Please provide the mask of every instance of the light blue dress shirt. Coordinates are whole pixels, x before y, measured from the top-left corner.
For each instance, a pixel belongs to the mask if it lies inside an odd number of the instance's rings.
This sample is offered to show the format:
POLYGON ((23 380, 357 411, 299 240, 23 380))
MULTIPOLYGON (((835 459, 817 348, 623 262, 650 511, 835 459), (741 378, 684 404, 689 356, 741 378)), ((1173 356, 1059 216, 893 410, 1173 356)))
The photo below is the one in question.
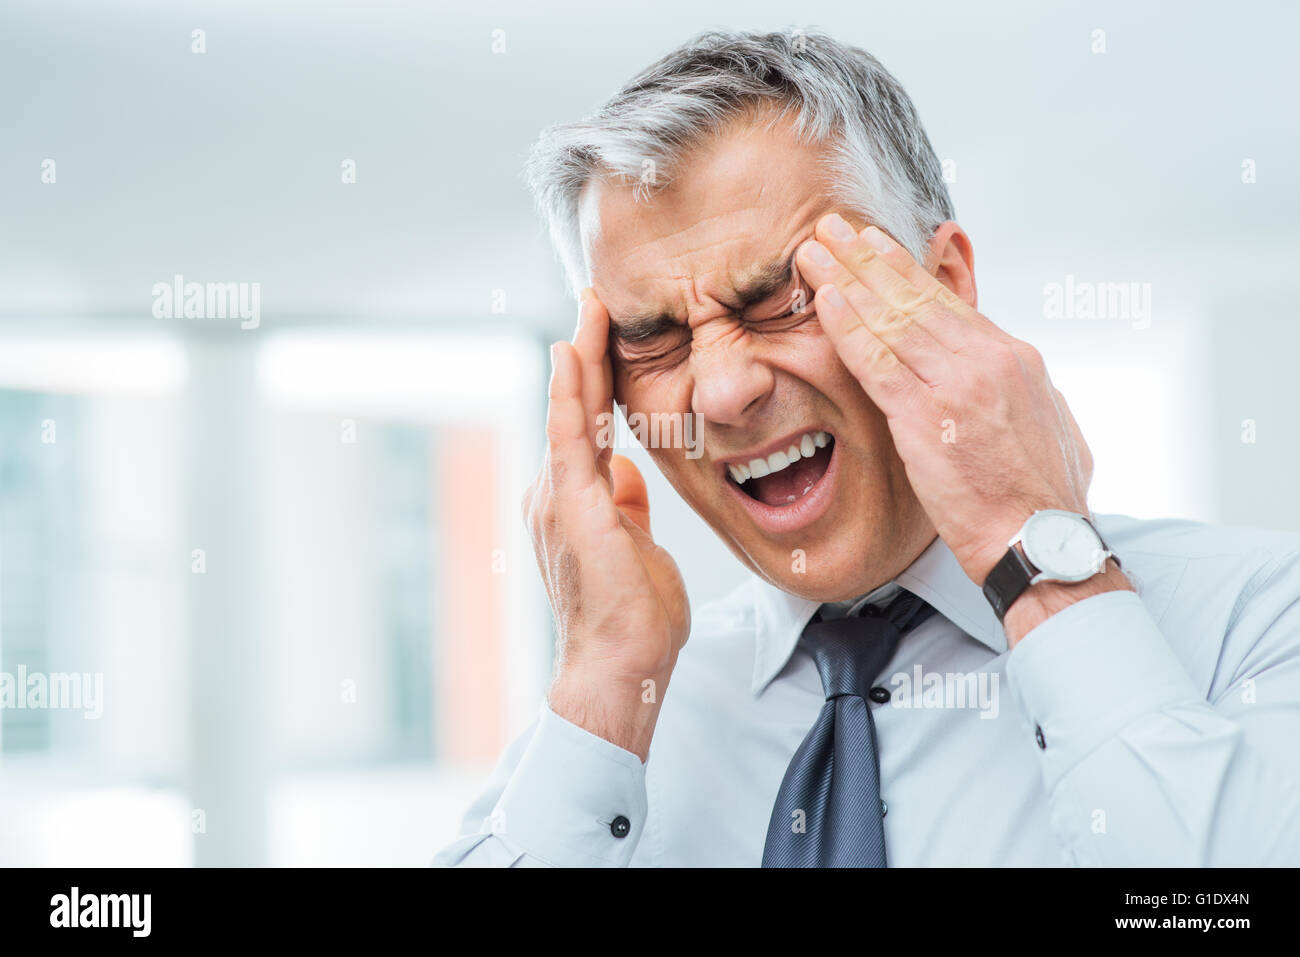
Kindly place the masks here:
MULTIPOLYGON (((1300 865, 1300 535, 1109 515, 1095 520, 1138 592, 1110 592, 1077 602, 1031 630, 1013 650, 986 600, 939 538, 894 582, 923 597, 940 613, 906 636, 876 684, 893 692, 889 703, 872 705, 879 743, 889 865, 1300 865)), ((789 762, 823 706, 822 686, 811 657, 796 643, 819 603, 795 597, 753 578, 726 598, 699 609, 667 691, 647 762, 557 716, 543 703, 537 720, 509 747, 466 816, 461 837, 437 854, 434 864, 475 866, 759 866, 773 803, 789 762), (621 816, 631 825, 621 838, 610 825, 621 816)))

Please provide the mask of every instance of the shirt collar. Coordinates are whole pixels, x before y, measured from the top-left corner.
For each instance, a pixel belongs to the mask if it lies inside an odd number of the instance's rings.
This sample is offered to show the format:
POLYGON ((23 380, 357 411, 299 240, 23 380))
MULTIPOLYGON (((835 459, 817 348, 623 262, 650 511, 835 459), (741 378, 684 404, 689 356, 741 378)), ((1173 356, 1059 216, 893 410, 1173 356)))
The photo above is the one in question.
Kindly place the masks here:
MULTIPOLYGON (((896 577, 867 596, 867 600, 889 590, 889 584, 898 584, 927 601, 943 617, 999 655, 1008 649, 1004 630, 979 587, 967 576, 946 544, 938 536, 911 565, 896 577)), ((756 651, 752 681, 752 694, 760 694, 783 669, 793 653, 804 628, 822 603, 790 594, 763 580, 756 578, 756 651)))

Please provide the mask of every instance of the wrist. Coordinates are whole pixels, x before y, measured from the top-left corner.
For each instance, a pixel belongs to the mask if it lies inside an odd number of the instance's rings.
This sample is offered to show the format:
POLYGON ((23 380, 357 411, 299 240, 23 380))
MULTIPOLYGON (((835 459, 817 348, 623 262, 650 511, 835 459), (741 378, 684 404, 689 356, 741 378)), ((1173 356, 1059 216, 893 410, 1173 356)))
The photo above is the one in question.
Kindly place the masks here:
POLYGON ((1072 583, 1045 581, 1029 586, 1008 608, 1003 619, 1009 649, 1014 647, 1026 634, 1053 615, 1086 598, 1112 591, 1134 590, 1133 586, 1112 558, 1108 558, 1104 570, 1084 581, 1072 583))
POLYGON ((650 677, 638 683, 624 679, 568 673, 559 675, 554 679, 548 694, 548 706, 556 715, 613 744, 638 756, 644 764, 647 758, 666 682, 650 677))

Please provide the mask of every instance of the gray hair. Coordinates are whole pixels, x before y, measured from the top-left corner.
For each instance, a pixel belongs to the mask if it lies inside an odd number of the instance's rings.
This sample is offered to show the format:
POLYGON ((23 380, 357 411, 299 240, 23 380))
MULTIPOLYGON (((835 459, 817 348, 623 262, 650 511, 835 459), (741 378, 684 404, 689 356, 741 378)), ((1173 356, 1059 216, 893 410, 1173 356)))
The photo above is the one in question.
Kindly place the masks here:
POLYGON ((937 159, 912 102, 897 80, 870 54, 820 32, 796 30, 788 34, 711 31, 700 34, 635 76, 594 114, 581 121, 546 128, 531 152, 525 174, 574 292, 589 284, 589 269, 582 246, 578 205, 583 188, 594 176, 632 183, 639 200, 671 182, 678 158, 730 122, 768 110, 778 119, 788 118, 799 143, 826 146, 833 199, 893 235, 920 262, 930 237, 941 223, 954 218, 953 206, 937 159))

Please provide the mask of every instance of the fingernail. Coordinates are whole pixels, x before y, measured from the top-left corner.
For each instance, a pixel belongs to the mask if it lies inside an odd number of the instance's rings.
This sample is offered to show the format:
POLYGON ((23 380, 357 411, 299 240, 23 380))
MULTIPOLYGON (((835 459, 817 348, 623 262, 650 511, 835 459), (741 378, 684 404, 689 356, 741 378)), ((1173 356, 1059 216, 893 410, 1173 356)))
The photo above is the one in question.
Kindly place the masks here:
POLYGON ((847 304, 838 289, 834 284, 828 284, 819 290, 820 294, 826 301, 830 305, 835 308, 842 308, 847 304))
POLYGON ((888 236, 876 226, 871 226, 864 232, 863 237, 872 247, 881 252, 887 252, 892 246, 892 242, 888 236))
POLYGON ((833 265, 834 260, 829 251, 821 244, 815 240, 809 240, 803 247, 805 253, 815 264, 825 267, 833 265))
POLYGON ((558 342, 556 343, 552 343, 550 347, 550 361, 552 370, 554 370, 557 363, 558 347, 558 342))
POLYGON ((580 302, 583 303, 594 296, 594 290, 590 287, 584 287, 580 294, 580 302))
POLYGON ((831 236, 842 242, 850 242, 856 239, 856 234, 850 225, 839 214, 831 214, 826 221, 826 227, 831 236))

